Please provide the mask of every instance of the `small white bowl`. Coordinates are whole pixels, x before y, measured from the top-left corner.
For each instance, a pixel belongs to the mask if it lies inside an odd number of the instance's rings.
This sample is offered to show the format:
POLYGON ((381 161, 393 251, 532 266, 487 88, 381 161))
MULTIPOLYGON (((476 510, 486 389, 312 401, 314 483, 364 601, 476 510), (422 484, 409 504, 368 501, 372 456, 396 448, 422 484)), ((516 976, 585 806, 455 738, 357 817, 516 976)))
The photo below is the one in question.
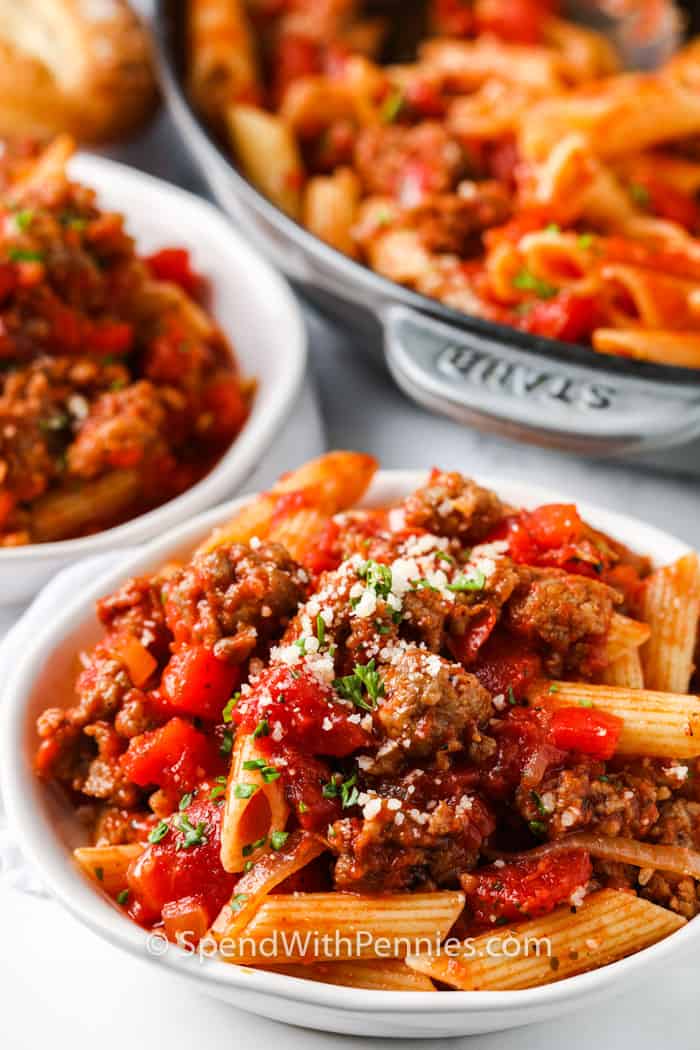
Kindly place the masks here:
MULTIPOLYGON (((57 616, 23 653, 18 654, 16 667, 3 693, 0 729, 0 770, 2 793, 10 821, 22 851, 53 895, 85 925, 114 945, 168 969, 174 977, 242 1009, 301 1026, 356 1035, 431 1038, 495 1031, 548 1019, 622 991, 700 937, 700 918, 645 951, 599 970, 536 989, 511 992, 451 992, 442 994, 374 992, 331 986, 270 973, 239 968, 213 959, 202 960, 170 945, 161 956, 150 950, 148 936, 90 885, 71 860, 69 849, 85 842, 85 832, 72 811, 32 775, 32 757, 36 743, 34 719, 47 703, 68 704, 79 650, 93 644, 101 633, 94 612, 94 600, 116 588, 127 576, 149 572, 170 558, 185 556, 209 530, 247 501, 239 499, 205 514, 162 537, 96 581, 57 616)), ((588 521, 662 564, 676 559, 690 549, 674 537, 630 518, 582 503, 578 504, 588 521)), ((426 479, 423 472, 393 471, 379 474, 369 493, 366 505, 381 505, 403 497, 426 479)), ((555 493, 518 483, 482 479, 511 503, 527 507, 558 500, 555 493)))
POLYGON ((101 206, 124 214, 140 252, 149 253, 166 246, 182 246, 190 250, 195 268, 210 281, 211 310, 233 347, 244 375, 257 378, 258 387, 250 417, 236 440, 211 472, 179 497, 123 524, 83 538, 0 549, 0 606, 31 598, 59 569, 85 556, 145 542, 234 494, 258 464, 289 416, 299 395, 306 365, 307 341, 302 312, 286 282, 237 234, 229 220, 208 203, 174 186, 121 164, 102 158, 80 154, 69 165, 72 176, 97 190, 101 206))

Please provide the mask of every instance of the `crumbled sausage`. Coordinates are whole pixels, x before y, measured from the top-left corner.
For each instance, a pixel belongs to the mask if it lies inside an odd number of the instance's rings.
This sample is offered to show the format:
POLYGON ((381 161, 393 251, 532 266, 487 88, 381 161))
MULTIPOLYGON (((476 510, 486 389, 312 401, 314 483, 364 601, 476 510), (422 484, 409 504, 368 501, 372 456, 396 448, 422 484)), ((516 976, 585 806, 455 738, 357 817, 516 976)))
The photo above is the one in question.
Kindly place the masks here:
POLYGON ((434 471, 427 484, 408 497, 405 502, 405 516, 408 525, 423 528, 436 535, 459 539, 462 543, 479 543, 503 520, 505 513, 504 506, 495 494, 456 472, 446 472, 434 471))

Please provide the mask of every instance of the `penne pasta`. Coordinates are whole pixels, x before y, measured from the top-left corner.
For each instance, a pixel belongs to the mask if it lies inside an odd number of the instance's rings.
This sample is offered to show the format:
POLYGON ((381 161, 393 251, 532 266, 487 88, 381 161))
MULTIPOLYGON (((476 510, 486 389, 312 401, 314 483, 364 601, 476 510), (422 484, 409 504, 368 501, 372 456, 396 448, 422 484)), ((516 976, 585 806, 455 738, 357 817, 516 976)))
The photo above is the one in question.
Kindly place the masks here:
POLYGON ((628 654, 630 650, 635 650, 648 641, 651 633, 651 628, 648 623, 639 621, 617 613, 613 613, 605 644, 605 655, 610 664, 628 654))
POLYGON ((235 101, 251 101, 259 94, 259 86, 254 41, 244 3, 240 0, 187 0, 188 86, 195 103, 210 120, 220 124, 228 106, 235 101))
POLYGON ((285 966, 259 967, 289 976, 329 984, 362 989, 369 991, 408 991, 435 992, 436 988, 430 978, 409 967, 402 960, 365 959, 367 960, 349 960, 342 962, 319 962, 307 964, 292 964, 285 966))
POLYGON ((601 681, 606 684, 632 690, 636 689, 640 690, 644 688, 644 676, 640 657, 637 649, 629 649, 606 666, 601 675, 601 681))
POLYGON ((142 490, 143 478, 137 470, 115 470, 93 481, 81 482, 77 488, 61 491, 49 492, 34 503, 33 538, 38 542, 51 542, 73 536, 101 522, 116 518, 130 508, 142 490))
POLYGON ((606 889, 589 895, 581 906, 575 909, 566 906, 545 917, 484 934, 465 944, 461 952, 457 949, 454 954, 410 955, 406 960, 408 966, 453 988, 470 991, 523 989, 555 982, 614 962, 655 943, 685 925, 685 919, 632 894, 606 889))
POLYGON ((623 725, 617 747, 617 754, 688 758, 700 755, 700 699, 696 696, 668 693, 647 689, 629 689, 612 686, 558 681, 550 683, 537 683, 527 692, 531 705, 555 709, 585 705, 622 719, 623 725))
POLYGON ((645 680, 649 688, 674 692, 682 692, 688 689, 694 666, 694 656, 700 607, 700 559, 692 552, 674 563, 657 570, 645 581, 641 606, 642 615, 651 627, 651 636, 641 651, 645 680))
POLYGON ((266 768, 272 769, 251 735, 236 738, 226 789, 221 831, 221 861, 225 871, 235 873, 243 870, 248 860, 254 862, 266 848, 269 837, 284 830, 289 814, 289 808, 279 779, 271 780, 265 776, 266 768))
POLYGON ((361 193, 361 188, 358 178, 350 168, 340 168, 331 176, 318 176, 309 180, 304 197, 303 221, 305 226, 318 237, 338 250, 352 257, 356 257, 357 249, 352 233, 361 193))
POLYGON ((464 905, 464 896, 461 892, 443 891, 437 892, 387 895, 374 897, 340 893, 276 894, 269 897, 238 937, 219 940, 220 951, 227 962, 250 965, 260 961, 292 963, 398 957, 403 957, 419 944, 440 944, 458 917, 464 905), (268 952, 269 938, 276 938, 280 959, 270 959, 268 952))
POLYGON ((301 191, 304 175, 303 163, 297 142, 291 128, 283 119, 254 106, 245 104, 233 104, 226 109, 226 120, 233 147, 245 174, 254 185, 292 218, 299 218, 301 211, 301 191))
POLYGON ((274 523, 279 529, 286 514, 304 508, 316 510, 325 518, 349 507, 362 497, 378 465, 373 457, 361 453, 343 452, 330 452, 286 475, 267 493, 242 509, 231 522, 215 530, 199 548, 200 552, 207 552, 225 544, 248 542, 252 537, 267 538, 274 523))
POLYGON ((130 844, 75 848, 73 856, 85 874, 100 886, 109 896, 114 896, 126 888, 127 884, 126 874, 131 862, 143 853, 144 845, 139 843, 130 844))
POLYGON ((634 329, 598 328, 594 334, 593 341, 595 349, 602 353, 625 356, 637 359, 689 368, 700 368, 700 333, 693 331, 686 332, 680 331, 655 330, 650 331, 640 327, 634 329))

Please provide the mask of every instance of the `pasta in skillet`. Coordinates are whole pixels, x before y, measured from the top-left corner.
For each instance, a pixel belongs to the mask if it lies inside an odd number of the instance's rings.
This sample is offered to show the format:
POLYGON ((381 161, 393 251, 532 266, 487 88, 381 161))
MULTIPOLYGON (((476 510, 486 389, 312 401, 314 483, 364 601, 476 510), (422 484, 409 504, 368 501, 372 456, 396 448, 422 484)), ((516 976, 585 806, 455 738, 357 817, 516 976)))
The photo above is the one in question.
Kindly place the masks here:
POLYGON ((700 367, 700 153, 700 50, 695 42, 655 73, 622 73, 606 39, 558 16, 556 0, 436 0, 428 5, 427 36, 418 45, 415 61, 381 66, 382 44, 399 31, 396 6, 356 2, 267 4, 253 0, 190 0, 190 81, 193 100, 230 144, 243 171, 273 202, 323 240, 390 279, 462 311, 541 336, 592 346, 597 352, 688 367, 700 367))

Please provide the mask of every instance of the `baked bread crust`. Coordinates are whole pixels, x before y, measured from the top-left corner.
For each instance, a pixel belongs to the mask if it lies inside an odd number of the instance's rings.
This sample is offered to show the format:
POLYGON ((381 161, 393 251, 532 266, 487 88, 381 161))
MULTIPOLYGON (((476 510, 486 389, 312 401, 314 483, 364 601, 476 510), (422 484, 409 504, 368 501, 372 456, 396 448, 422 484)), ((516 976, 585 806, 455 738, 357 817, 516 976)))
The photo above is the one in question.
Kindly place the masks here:
POLYGON ((0 135, 47 136, 66 130, 84 142, 106 140, 124 135, 146 119, 154 107, 156 91, 149 37, 125 0, 20 0, 0 0, 0 135))

